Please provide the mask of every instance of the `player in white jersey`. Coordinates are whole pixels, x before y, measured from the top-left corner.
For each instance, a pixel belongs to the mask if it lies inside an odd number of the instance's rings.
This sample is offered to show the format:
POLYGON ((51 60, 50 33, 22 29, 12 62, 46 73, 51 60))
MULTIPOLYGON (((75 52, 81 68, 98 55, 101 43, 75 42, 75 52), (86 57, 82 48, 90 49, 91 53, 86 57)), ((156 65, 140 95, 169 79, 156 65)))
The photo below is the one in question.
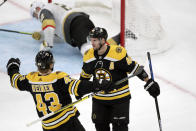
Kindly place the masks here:
POLYGON ((41 50, 50 50, 53 46, 53 42, 54 44, 55 37, 62 39, 67 43, 74 47, 78 47, 82 55, 86 52, 85 51, 92 47, 90 43, 87 43, 87 38, 88 34, 94 27, 94 26, 93 22, 89 19, 89 15, 82 12, 77 9, 73 9, 69 8, 65 5, 58 4, 54 3, 49 3, 45 4, 41 2, 33 2, 31 5, 31 15, 42 23, 42 31, 38 32, 34 32, 32 36, 34 39, 39 40, 42 42, 40 49, 41 50))

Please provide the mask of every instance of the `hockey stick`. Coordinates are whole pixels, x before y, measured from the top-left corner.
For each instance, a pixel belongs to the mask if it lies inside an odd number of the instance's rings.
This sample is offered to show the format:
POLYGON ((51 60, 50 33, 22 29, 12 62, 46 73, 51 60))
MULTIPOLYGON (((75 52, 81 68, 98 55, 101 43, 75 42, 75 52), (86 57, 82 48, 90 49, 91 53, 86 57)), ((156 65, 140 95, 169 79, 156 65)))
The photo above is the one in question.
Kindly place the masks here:
MULTIPOLYGON (((159 109, 158 100, 156 96, 155 101, 156 109, 158 118, 159 126, 160 131, 162 131, 162 127, 160 113, 159 109)), ((153 73, 151 59, 150 52, 147 52, 147 56, 148 58, 150 71, 152 80, 154 80, 154 76, 153 73)))
POLYGON ((8 0, 0 0, 0 6, 1 6, 8 0))
MULTIPOLYGON (((72 106, 76 105, 76 104, 89 98, 94 96, 95 94, 96 96, 96 93, 92 93, 74 102, 67 105, 56 111, 50 113, 44 116, 39 118, 39 119, 33 121, 25 125, 28 127, 34 124, 47 118, 54 115, 55 114, 64 110, 72 106)), ((125 81, 126 81, 131 78, 135 76, 136 76, 141 73, 144 67, 145 66, 139 66, 135 73, 133 74, 128 77, 126 77, 116 82, 115 81, 115 85, 118 85, 125 81)))
POLYGON ((32 33, 24 32, 17 31, 4 29, 0 29, 0 31, 10 32, 15 33, 23 34, 28 35, 32 35, 32 33))

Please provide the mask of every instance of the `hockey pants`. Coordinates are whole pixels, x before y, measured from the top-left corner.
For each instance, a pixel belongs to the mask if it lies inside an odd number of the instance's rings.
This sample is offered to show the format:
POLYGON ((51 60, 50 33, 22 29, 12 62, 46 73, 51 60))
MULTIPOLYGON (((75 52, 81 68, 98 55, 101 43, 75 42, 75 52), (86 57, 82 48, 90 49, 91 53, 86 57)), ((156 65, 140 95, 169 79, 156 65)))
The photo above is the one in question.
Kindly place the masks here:
POLYGON ((112 105, 102 104, 97 102, 93 102, 93 108, 92 119, 95 124, 96 131, 110 131, 110 123, 112 126, 112 131, 128 131, 129 117, 129 101, 123 103, 112 105))

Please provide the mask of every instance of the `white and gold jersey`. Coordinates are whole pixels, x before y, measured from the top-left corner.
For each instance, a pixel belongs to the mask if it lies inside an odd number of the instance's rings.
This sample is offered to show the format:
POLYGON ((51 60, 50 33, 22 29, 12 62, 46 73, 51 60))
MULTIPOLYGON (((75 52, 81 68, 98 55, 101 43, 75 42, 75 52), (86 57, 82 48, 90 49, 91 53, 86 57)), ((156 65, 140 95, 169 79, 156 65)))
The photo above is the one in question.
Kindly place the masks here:
MULTIPOLYGON (((71 36, 71 25, 73 21, 76 17, 80 16, 84 17, 88 19, 89 17, 88 15, 80 11, 82 9, 76 8, 73 9, 68 7, 67 6, 55 3, 51 3, 44 6, 41 10, 39 14, 39 19, 42 23, 42 29, 43 31, 47 29, 49 27, 51 30, 51 27, 55 29, 54 34, 69 44, 73 46, 78 46, 73 44, 75 44, 72 37, 71 36)), ((81 32, 87 28, 88 28, 90 27, 85 27, 86 25, 84 27, 80 27, 80 25, 76 25, 77 27, 81 29, 81 32)), ((51 33, 50 37, 53 37, 51 32, 48 31, 47 33, 51 33)), ((79 44, 83 44, 82 40, 79 44)), ((94 25, 89 29, 89 30, 94 27, 94 25)), ((45 33, 44 32, 44 36, 48 35, 45 33)), ((81 24, 84 21, 80 21, 81 24)), ((80 37, 80 35, 77 35, 77 37, 80 37)), ((78 31, 77 29, 76 34, 78 31)), ((85 20, 84 22, 86 22, 85 20)), ((48 39, 50 39, 49 37, 48 39)), ((50 42, 49 43, 50 45, 50 42)))

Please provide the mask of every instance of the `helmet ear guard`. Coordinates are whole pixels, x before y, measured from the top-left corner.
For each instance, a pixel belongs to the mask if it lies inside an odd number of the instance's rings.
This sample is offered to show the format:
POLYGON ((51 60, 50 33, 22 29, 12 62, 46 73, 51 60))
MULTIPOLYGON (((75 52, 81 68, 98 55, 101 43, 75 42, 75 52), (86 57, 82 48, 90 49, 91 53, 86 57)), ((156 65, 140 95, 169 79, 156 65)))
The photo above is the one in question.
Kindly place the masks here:
POLYGON ((35 58, 35 63, 38 68, 38 69, 43 70, 50 69, 51 68, 50 65, 53 64, 54 64, 54 59, 53 54, 49 51, 39 51, 35 58))

